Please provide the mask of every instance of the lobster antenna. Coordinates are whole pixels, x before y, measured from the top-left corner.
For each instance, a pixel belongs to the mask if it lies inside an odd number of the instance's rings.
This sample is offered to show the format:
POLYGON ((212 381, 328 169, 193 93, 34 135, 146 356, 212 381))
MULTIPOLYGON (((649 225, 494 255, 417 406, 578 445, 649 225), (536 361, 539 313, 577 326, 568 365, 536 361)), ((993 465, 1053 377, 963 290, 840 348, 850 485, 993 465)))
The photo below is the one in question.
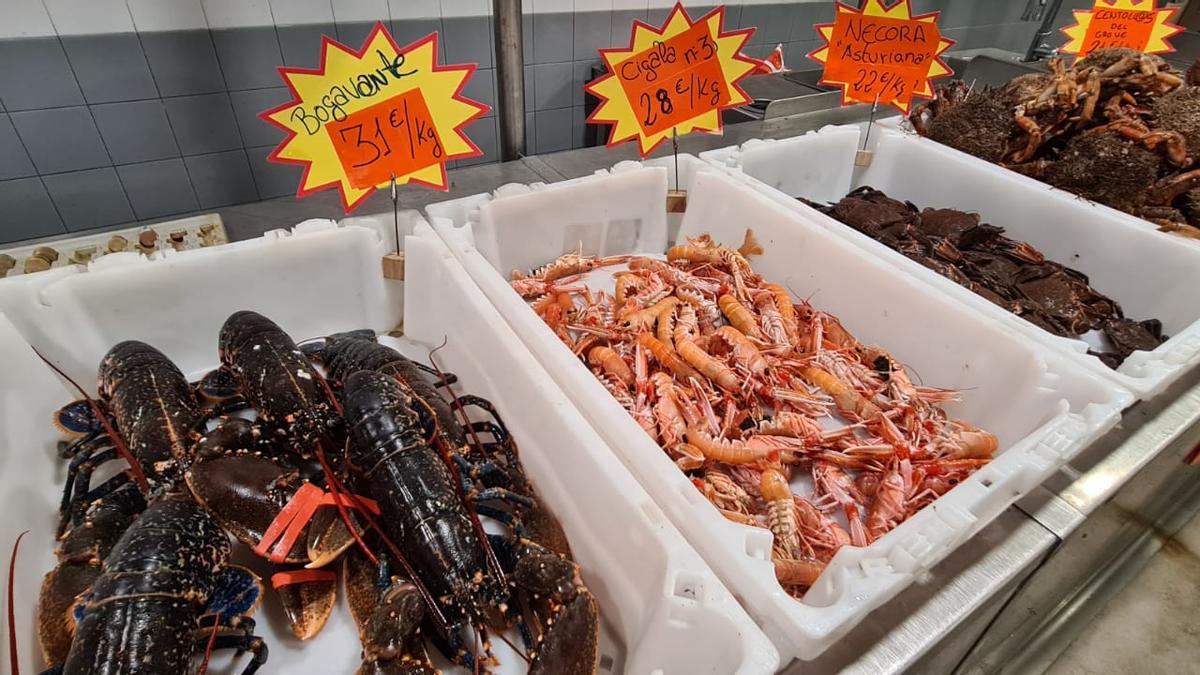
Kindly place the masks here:
POLYGON ((80 395, 89 405, 120 455, 127 461, 134 478, 142 494, 148 496, 150 492, 150 486, 140 464, 134 457, 123 439, 110 424, 107 416, 100 408, 96 401, 90 397, 84 389, 61 369, 38 351, 36 347, 31 347, 36 355, 47 365, 76 389, 80 395))
POLYGON ((22 539, 30 530, 25 530, 18 535, 14 544, 10 561, 8 579, 8 604, 7 609, 9 641, 10 664, 12 675, 19 675, 18 649, 15 622, 15 601, 14 597, 15 571, 18 551, 22 539))
MULTIPOLYGON (((504 579, 504 571, 489 541, 475 508, 468 500, 464 499, 464 505, 472 517, 474 527, 485 549, 488 559, 489 566, 498 579, 504 579)), ((455 411, 460 418, 463 428, 469 433, 475 448, 480 454, 484 454, 483 445, 476 430, 471 426, 470 421, 461 402, 451 386, 447 386, 446 390, 450 395, 455 411)), ((428 359, 440 379, 445 380, 445 373, 440 369, 434 354, 448 344, 448 339, 444 334, 442 343, 429 351, 428 359)), ((449 461, 451 471, 457 477, 457 467, 449 461)), ((462 481, 456 481, 460 486, 462 481)), ((451 458, 445 457, 446 462, 451 458)))
POLYGON ((197 675, 206 675, 208 668, 211 656, 214 650, 216 639, 220 625, 220 613, 218 612, 214 617, 213 627, 207 642, 202 662, 197 675))

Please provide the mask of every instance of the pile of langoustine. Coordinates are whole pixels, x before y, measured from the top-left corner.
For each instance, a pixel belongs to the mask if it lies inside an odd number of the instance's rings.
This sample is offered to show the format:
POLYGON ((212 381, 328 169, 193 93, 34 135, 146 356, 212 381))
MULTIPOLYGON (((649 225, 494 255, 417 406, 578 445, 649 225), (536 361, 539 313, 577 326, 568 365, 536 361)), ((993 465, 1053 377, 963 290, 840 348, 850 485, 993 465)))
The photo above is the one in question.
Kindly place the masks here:
POLYGON ((192 673, 194 663, 220 649, 252 654, 241 673, 250 675, 266 662, 268 650, 251 617, 266 591, 256 573, 231 563, 230 535, 273 565, 272 586, 294 635, 303 640, 319 632, 336 605, 337 567, 343 568, 347 599, 362 642, 361 673, 436 674, 428 644, 455 664, 480 674, 498 665, 487 636, 519 631, 530 673, 595 673, 598 662, 599 609, 571 556, 565 533, 541 503, 519 460, 517 446, 492 404, 480 397, 453 395, 454 376, 412 361, 362 331, 332 335, 300 346, 272 320, 251 311, 231 314, 220 332, 221 367, 194 386, 167 356, 146 342, 126 341, 113 346, 99 365, 99 399, 84 398, 59 410, 54 422, 73 437, 59 446, 70 465, 60 510, 58 565, 45 576, 37 608, 37 631, 45 662, 61 673, 192 673), (93 480, 103 465, 124 460, 129 466, 106 480, 93 480), (479 516, 498 522, 503 533, 485 533, 479 516), (465 412, 468 407, 485 413, 473 421, 465 412), (253 411, 254 421, 227 412, 253 411))
POLYGON ((665 260, 639 256, 594 258, 570 253, 527 276, 515 271, 512 285, 569 348, 577 354, 618 401, 728 520, 770 530, 774 534, 773 560, 778 581, 791 593, 800 597, 815 581, 840 547, 869 545, 989 462, 999 443, 994 435, 948 415, 941 405, 957 399, 955 391, 915 385, 899 362, 883 349, 861 344, 834 317, 792 297, 783 286, 767 282, 754 272, 747 257, 762 252, 749 230, 744 245, 735 251, 703 236, 669 249, 665 260), (812 475, 812 496, 799 495, 791 485, 803 473, 812 475), (608 272, 614 282, 613 292, 592 289, 588 283, 608 272))

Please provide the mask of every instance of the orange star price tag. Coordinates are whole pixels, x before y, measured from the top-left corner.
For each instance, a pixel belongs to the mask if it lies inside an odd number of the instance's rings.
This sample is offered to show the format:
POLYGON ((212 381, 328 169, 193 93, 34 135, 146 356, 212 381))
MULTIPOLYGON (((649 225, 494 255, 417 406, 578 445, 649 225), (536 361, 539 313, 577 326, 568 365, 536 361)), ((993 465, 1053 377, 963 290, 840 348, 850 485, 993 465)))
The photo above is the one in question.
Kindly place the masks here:
POLYGON ((934 98, 931 80, 950 75, 951 71, 939 57, 955 43, 942 37, 936 23, 939 12, 913 16, 909 0, 903 0, 888 9, 881 0, 866 0, 860 10, 838 2, 834 23, 814 26, 827 44, 811 53, 808 57, 826 65, 821 83, 842 86, 842 104, 877 102, 893 106, 907 113, 915 96, 934 98))
POLYGON ((677 3, 663 26, 656 28, 635 20, 629 47, 599 50, 610 72, 585 86, 585 90, 602 100, 587 122, 612 125, 609 147, 636 138, 643 158, 665 140, 694 131, 721 133, 721 111, 749 103, 749 99, 735 83, 753 70, 755 63, 739 54, 752 30, 722 31, 724 7, 719 7, 693 23, 681 5, 677 3))
POLYGON ((447 191, 446 161, 479 156, 483 153, 463 132, 467 124, 485 114, 489 108, 460 94, 476 65, 438 65, 438 37, 436 32, 406 47, 399 48, 382 23, 377 24, 358 52, 324 36, 321 63, 317 69, 279 68, 280 73, 291 90, 293 100, 258 116, 286 131, 287 137, 268 157, 271 161, 299 164, 305 168, 297 194, 302 197, 324 188, 338 187, 347 213, 376 189, 388 187, 394 178, 398 185, 418 184, 447 191))
POLYGON ((1147 53, 1167 53, 1175 50, 1166 40, 1183 31, 1182 27, 1168 23, 1179 7, 1156 9, 1156 0, 1096 0, 1091 10, 1074 10, 1075 24, 1062 29, 1069 41, 1061 50, 1065 53, 1074 54, 1081 58, 1098 49, 1114 47, 1130 48, 1147 53))

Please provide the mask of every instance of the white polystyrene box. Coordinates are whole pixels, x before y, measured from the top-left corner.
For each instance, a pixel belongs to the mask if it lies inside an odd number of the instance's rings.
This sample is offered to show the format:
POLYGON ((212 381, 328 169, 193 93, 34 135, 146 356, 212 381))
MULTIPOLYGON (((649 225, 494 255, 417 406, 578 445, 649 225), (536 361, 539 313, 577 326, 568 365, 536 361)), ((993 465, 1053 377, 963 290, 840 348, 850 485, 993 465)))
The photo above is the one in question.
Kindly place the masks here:
MULTIPOLYGON (((547 375, 458 264, 444 244, 414 212, 402 212, 400 225, 406 257, 405 282, 383 279, 380 258, 394 248, 392 215, 353 219, 341 227, 330 221, 308 221, 289 231, 274 231, 256 240, 124 263, 114 260, 43 283, 22 302, 15 295, 0 317, 0 366, 8 375, 0 384, 0 510, 0 541, 12 542, 18 532, 29 528, 18 559, 15 603, 22 672, 41 671, 32 617, 42 576, 53 566, 54 527, 65 468, 54 452, 59 435, 50 422, 51 412, 74 396, 33 353, 32 346, 64 367, 86 387, 94 387, 96 366, 104 352, 122 338, 143 339, 161 348, 194 377, 217 364, 216 334, 227 315, 251 307, 276 320, 297 340, 364 326, 387 332, 403 322, 406 339, 381 338, 414 358, 425 359, 436 345, 439 365, 459 376, 462 390, 493 400, 520 447, 521 457, 539 493, 564 526, 586 581, 599 600, 602 614, 602 673, 773 673, 780 665, 777 651, 732 596, 547 375)), ((267 639, 271 655, 264 672, 351 673, 359 664, 360 644, 347 607, 342 600, 322 633, 306 645, 293 639, 269 592, 258 614, 258 633, 267 639)), ((510 655, 501 673, 523 672, 518 659, 510 655)), ((6 641, 0 647, 0 661, 7 661, 6 641)), ((248 555, 241 562, 262 567, 248 555)))
MULTIPOLYGON (((547 370, 746 607, 787 659, 813 659, 874 609, 888 600, 1116 423, 1133 395, 1064 357, 924 286, 745 184, 745 180, 702 170, 692 180, 681 237, 710 233, 719 241, 737 247, 749 225, 767 252, 752 259, 756 271, 839 317, 856 338, 887 348, 927 384, 962 389, 964 401, 951 407, 951 413, 998 434, 1002 450, 995 461, 868 548, 844 548, 802 602, 790 597, 777 583, 769 560, 771 533, 737 524, 723 518, 571 352, 511 288, 505 278, 510 269, 544 264, 564 252, 563 242, 523 236, 527 218, 545 218, 546 204, 555 203, 559 219, 570 223, 585 216, 569 207, 606 196, 614 206, 634 203, 626 198, 628 186, 605 174, 531 190, 519 203, 505 196, 473 198, 476 209, 459 222, 436 216, 444 210, 430 207, 434 225, 481 288, 547 370), (485 224, 487 239, 501 238, 522 251, 521 264, 472 245, 470 235, 485 224)), ((582 249, 585 255, 661 252, 608 246, 582 249)), ((653 169, 644 169, 645 180, 662 186, 653 169)), ((644 213, 641 222, 656 222, 656 214, 644 213)), ((632 188, 640 200, 645 185, 632 188)), ((646 239, 663 241, 652 233, 641 233, 646 239)))
POLYGON ((858 172, 851 187, 834 196, 788 173, 789 168, 807 160, 819 148, 826 159, 817 166, 832 178, 853 167, 855 146, 848 142, 856 127, 839 127, 789 139, 741 146, 701 154, 705 160, 761 182, 762 190, 895 266, 986 314, 1070 355, 1146 399, 1155 396, 1200 362, 1200 295, 1191 290, 1200 284, 1200 248, 1193 241, 1161 233, 1143 220, 1091 202, 920 137, 885 128, 872 130, 873 157, 870 166, 858 172), (1115 372, 1088 354, 1085 341, 1056 336, 1012 314, 916 262, 796 201, 799 196, 820 203, 839 200, 852 187, 869 185, 897 199, 910 201, 920 208, 953 208, 981 214, 983 222, 1004 228, 1006 235, 1033 245, 1051 259, 1085 273, 1094 287, 1118 302, 1128 317, 1139 320, 1158 317, 1170 339, 1152 351, 1135 352, 1115 372), (841 145, 832 150, 833 135, 841 145))

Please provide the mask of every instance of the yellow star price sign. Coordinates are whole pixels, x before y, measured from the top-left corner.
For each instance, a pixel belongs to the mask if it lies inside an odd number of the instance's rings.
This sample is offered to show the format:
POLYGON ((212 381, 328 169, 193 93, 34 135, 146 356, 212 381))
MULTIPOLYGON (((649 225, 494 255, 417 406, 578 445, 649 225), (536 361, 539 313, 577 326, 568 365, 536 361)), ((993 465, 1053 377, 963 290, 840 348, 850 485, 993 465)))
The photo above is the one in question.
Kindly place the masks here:
POLYGON ((629 47, 599 50, 609 73, 588 84, 585 90, 602 100, 587 122, 611 125, 609 147, 636 138, 643 157, 667 139, 694 131, 721 133, 721 111, 750 103, 749 98, 735 83, 754 69, 755 63, 739 54, 753 29, 723 32, 724 7, 718 7, 694 23, 678 2, 660 29, 635 20, 629 47))
POLYGON ((808 57, 825 65, 821 84, 841 85, 843 105, 875 102, 894 106, 906 114, 915 96, 934 98, 931 79, 948 76, 952 73, 939 56, 955 43, 942 37, 937 25, 938 12, 913 16, 909 0, 902 0, 889 8, 879 0, 864 0, 861 10, 838 2, 834 23, 814 26, 827 44, 813 52, 808 57))
POLYGON ((1113 47, 1129 48, 1148 53, 1163 53, 1175 51, 1166 40, 1183 31, 1182 27, 1168 23, 1179 7, 1157 9, 1155 0, 1096 0, 1091 10, 1074 10, 1075 24, 1062 29, 1069 41, 1061 50, 1066 53, 1074 54, 1081 58, 1098 49, 1113 47))
POLYGON ((461 95, 476 65, 438 65, 438 37, 436 32, 406 47, 399 48, 382 23, 377 23, 360 50, 355 51, 325 36, 322 41, 321 65, 317 69, 279 68, 294 100, 260 114, 261 118, 283 129, 288 136, 267 158, 273 161, 300 164, 305 170, 296 196, 305 196, 323 188, 338 187, 347 213, 378 188, 414 183, 446 191, 448 187, 445 165, 450 160, 480 156, 483 152, 462 132, 467 124, 486 113, 489 107, 461 95))

